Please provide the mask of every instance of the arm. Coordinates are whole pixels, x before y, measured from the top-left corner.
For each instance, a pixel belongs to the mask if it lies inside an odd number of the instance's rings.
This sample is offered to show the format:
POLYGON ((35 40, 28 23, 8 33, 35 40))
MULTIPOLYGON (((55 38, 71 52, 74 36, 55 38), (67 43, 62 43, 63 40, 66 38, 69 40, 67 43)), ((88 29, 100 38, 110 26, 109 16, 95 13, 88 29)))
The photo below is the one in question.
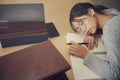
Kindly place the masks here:
POLYGON ((107 53, 107 59, 105 60, 103 60, 94 55, 94 53, 90 53, 85 57, 84 62, 83 64, 85 65, 90 69, 100 76, 109 80, 119 80, 120 78, 120 36, 115 36, 118 35, 119 31, 118 33, 107 32, 105 36, 104 34, 103 37, 105 39, 103 39, 105 47, 106 47, 107 53))
POLYGON ((89 43, 87 46, 87 47, 89 50, 93 50, 95 48, 93 47, 98 47, 98 41, 101 37, 101 34, 97 34, 95 35, 88 35, 84 37, 84 42, 89 43))

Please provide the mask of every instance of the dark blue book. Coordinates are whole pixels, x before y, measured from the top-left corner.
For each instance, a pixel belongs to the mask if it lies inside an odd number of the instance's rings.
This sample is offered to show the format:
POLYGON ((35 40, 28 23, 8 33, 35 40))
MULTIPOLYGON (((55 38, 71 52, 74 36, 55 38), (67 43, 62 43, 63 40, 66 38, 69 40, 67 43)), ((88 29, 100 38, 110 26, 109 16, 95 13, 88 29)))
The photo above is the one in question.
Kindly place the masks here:
POLYGON ((1 44, 3 48, 6 47, 15 46, 28 44, 37 43, 47 40, 48 40, 48 35, 46 34, 43 35, 33 36, 19 37, 15 38, 1 39, 1 44))

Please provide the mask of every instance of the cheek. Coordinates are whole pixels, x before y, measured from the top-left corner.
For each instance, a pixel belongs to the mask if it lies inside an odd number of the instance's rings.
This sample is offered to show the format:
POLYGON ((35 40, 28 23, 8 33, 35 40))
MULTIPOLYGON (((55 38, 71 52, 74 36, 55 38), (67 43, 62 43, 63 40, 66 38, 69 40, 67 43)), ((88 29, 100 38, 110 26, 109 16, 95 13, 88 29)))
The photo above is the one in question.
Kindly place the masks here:
POLYGON ((94 19, 89 19, 86 23, 87 28, 92 29, 96 29, 97 23, 96 25, 96 20, 94 19))
POLYGON ((96 25, 97 25, 95 20, 90 20, 86 22, 86 27, 87 25, 86 29, 87 27, 87 31, 90 31, 90 34, 95 34, 96 32, 96 27, 97 29, 96 25))
POLYGON ((92 22, 91 33, 91 34, 95 34, 96 33, 97 25, 95 21, 93 24, 92 22))
POLYGON ((92 25, 91 21, 88 21, 84 24, 86 24, 86 28, 89 29, 93 27, 93 23, 92 25))
POLYGON ((79 25, 75 22, 72 22, 72 23, 75 27, 79 25))

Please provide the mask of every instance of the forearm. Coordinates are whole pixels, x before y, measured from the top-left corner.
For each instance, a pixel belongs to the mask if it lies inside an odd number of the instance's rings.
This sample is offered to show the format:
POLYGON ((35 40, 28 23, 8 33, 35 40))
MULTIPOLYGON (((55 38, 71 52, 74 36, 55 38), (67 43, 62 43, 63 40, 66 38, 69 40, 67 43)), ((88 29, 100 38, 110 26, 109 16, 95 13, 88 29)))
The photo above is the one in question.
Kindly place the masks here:
POLYGON ((117 66, 113 64, 111 64, 113 63, 107 60, 104 60, 99 58, 92 53, 89 53, 85 58, 83 64, 87 67, 93 71, 98 75, 102 77, 111 80, 109 79, 116 80, 117 80, 118 77, 120 80, 120 74, 117 66))

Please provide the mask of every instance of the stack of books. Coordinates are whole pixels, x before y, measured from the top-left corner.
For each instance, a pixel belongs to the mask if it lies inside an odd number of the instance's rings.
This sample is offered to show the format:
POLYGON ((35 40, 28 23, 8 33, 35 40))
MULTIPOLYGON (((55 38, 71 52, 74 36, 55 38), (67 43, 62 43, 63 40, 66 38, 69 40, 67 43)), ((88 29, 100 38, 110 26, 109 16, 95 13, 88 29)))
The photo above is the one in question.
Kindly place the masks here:
POLYGON ((1 4, 0 7, 0 12, 1 10, 0 15, 0 39, 2 47, 7 47, 20 45, 27 44, 35 43, 43 41, 48 39, 48 33, 46 29, 45 23, 44 8, 43 4, 42 3, 40 4, 1 4))

